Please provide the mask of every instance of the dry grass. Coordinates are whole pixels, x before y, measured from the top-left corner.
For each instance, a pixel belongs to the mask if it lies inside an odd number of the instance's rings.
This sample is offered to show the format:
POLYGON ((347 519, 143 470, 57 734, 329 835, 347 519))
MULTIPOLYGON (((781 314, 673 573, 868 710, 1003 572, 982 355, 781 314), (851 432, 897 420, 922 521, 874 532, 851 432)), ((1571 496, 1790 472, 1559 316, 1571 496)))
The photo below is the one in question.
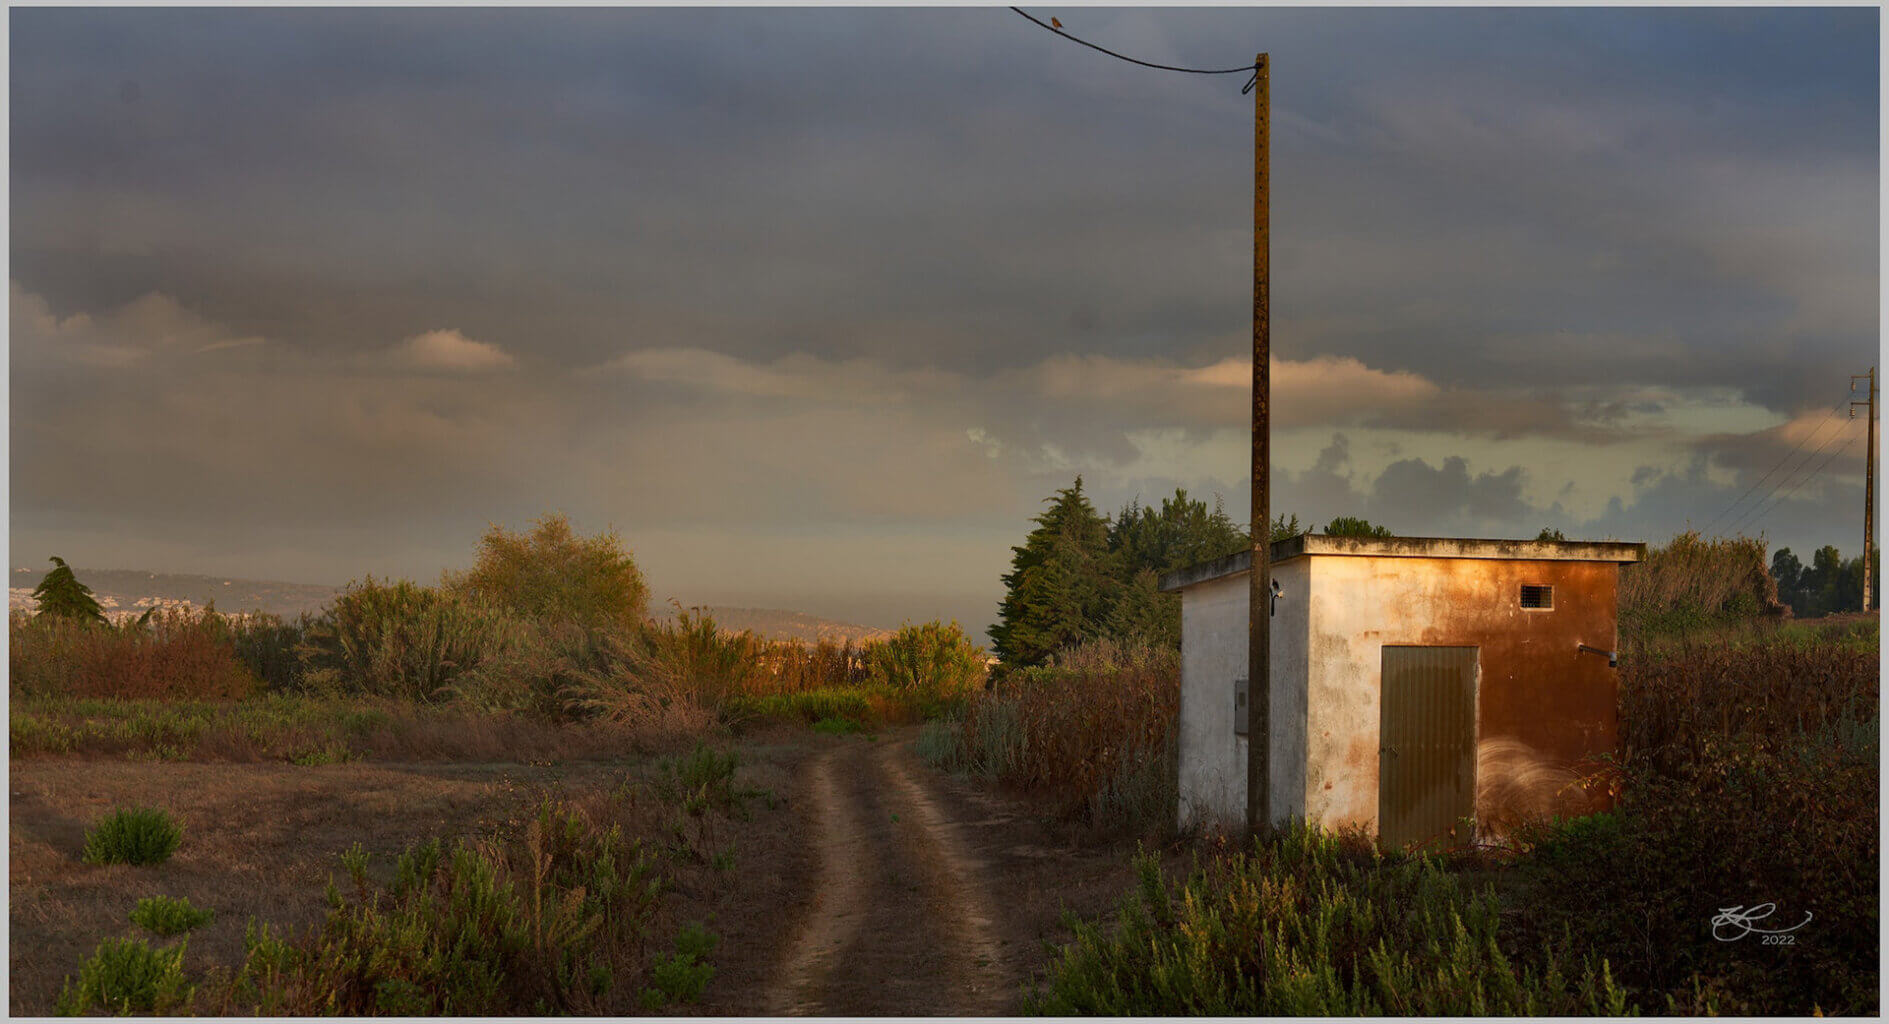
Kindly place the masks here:
POLYGON ((1817 734, 1843 721, 1874 721, 1879 702, 1880 660, 1876 643, 1800 642, 1788 631, 1752 643, 1710 643, 1668 648, 1627 659, 1622 676, 1621 715, 1623 746, 1627 759, 1650 760, 1653 768, 1667 775, 1703 761, 1711 745, 1733 740, 1782 745, 1817 734))
POLYGON ((190 701, 178 702, 16 698, 9 712, 13 759, 45 757, 119 757, 145 760, 254 762, 291 761, 312 764, 357 760, 422 761, 578 760, 616 757, 672 749, 708 728, 694 715, 560 723, 525 714, 481 712, 456 708, 431 708, 395 700, 347 700, 276 695, 237 702, 190 701))
MULTIPOLYGON (((338 855, 357 842, 369 855, 369 875, 385 881, 399 853, 419 839, 464 837, 488 845, 524 835, 547 797, 594 823, 618 825, 657 855, 667 894, 648 926, 647 947, 632 951, 607 1010, 636 1014, 643 962, 664 950, 685 921, 704 920, 731 938, 717 954, 710 1005, 757 990, 790 921, 781 911, 803 892, 810 866, 803 857, 802 823, 783 801, 748 800, 749 822, 721 813, 691 815, 656 793, 654 758, 632 764, 524 765, 514 763, 443 765, 348 764, 309 768, 275 764, 179 764, 41 758, 13 765, 11 810, 11 1012, 21 1015, 49 1014, 61 983, 102 939, 140 934, 127 917, 140 898, 181 897, 216 914, 211 923, 191 933, 184 970, 197 982, 243 961, 245 925, 254 917, 293 937, 326 919, 325 885, 349 885, 338 855), (185 842, 170 862, 150 868, 86 865, 80 859, 85 828, 113 809, 132 805, 163 806, 184 825, 185 842)), ((735 780, 741 788, 787 795, 803 745, 748 747, 735 780)), ((206 984, 201 997, 214 1000, 219 989, 206 984)))
POLYGON ((191 936, 186 970, 239 961, 245 923, 252 915, 283 926, 302 927, 320 920, 324 883, 339 870, 334 857, 354 841, 387 860, 422 832, 472 835, 522 817, 530 802, 529 786, 553 775, 549 770, 511 765, 442 767, 343 765, 316 769, 255 765, 160 764, 63 760, 14 762, 11 774, 10 837, 11 1011, 16 1014, 48 1014, 61 981, 102 938, 135 934, 127 917, 139 899, 159 895, 188 898, 194 905, 216 911, 214 921, 191 936), (184 825, 185 843, 167 863, 149 868, 85 865, 80 858, 87 826, 124 805, 166 807, 184 825))
POLYGON ((1048 667, 1017 669, 968 704, 960 724, 936 727, 922 742, 922 750, 934 763, 991 777, 1046 801, 1071 817, 1098 823, 1108 821, 1130 826, 1160 828, 1172 823, 1174 793, 1169 761, 1171 738, 1179 710, 1179 652, 1100 641, 1063 652, 1048 667))

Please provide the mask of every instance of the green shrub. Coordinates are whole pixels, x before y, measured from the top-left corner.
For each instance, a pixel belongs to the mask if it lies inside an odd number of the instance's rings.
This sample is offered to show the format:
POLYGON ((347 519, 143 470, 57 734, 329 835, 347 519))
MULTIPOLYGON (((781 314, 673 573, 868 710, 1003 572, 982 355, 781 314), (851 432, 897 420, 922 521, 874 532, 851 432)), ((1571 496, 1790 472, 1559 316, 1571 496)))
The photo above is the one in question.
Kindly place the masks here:
POLYGON ((243 616, 231 616, 229 624, 231 641, 237 658, 267 691, 277 693, 294 691, 302 685, 305 666, 299 650, 306 643, 313 618, 306 613, 291 621, 272 614, 254 613, 243 616))
POLYGON ((797 692, 731 696, 722 703, 724 716, 737 720, 755 718, 782 718, 812 723, 823 719, 850 718, 863 721, 873 721, 875 697, 891 697, 877 690, 861 687, 837 687, 797 692))
POLYGON ((1475 895, 1432 859, 1385 858, 1364 838, 1340 838, 1297 826, 1244 854, 1214 859, 1176 887, 1165 878, 1152 855, 1137 858, 1139 889, 1125 900, 1114 930, 1076 921, 1074 940, 1051 966, 1047 981, 1025 1001, 1027 1012, 1089 1015, 1374 1016, 1594 1015, 1626 1012, 1626 994, 1613 984, 1605 961, 1573 964, 1563 948, 1538 950, 1534 963, 1511 960, 1497 943, 1501 913, 1492 890, 1475 895))
POLYGON ((591 538, 579 537, 563 515, 547 514, 539 518, 530 533, 513 534, 494 524, 481 539, 475 566, 461 574, 447 574, 445 586, 492 606, 505 608, 523 620, 546 626, 572 625, 586 632, 634 632, 643 621, 648 593, 643 576, 613 530, 591 538))
POLYGON ((174 1010, 188 1003, 193 990, 184 983, 182 968, 185 944, 154 951, 144 940, 107 939, 98 946, 93 956, 81 965, 77 980, 69 978, 54 1007, 61 1017, 100 1013, 121 1015, 144 1014, 174 1010))
POLYGON ((411 846, 396 860, 390 885, 376 888, 366 876, 364 856, 352 850, 341 859, 356 889, 350 898, 330 884, 329 913, 322 926, 291 945, 262 932, 248 938, 249 953, 231 1006, 282 1015, 339 1014, 463 1015, 596 1013, 612 978, 611 965, 629 959, 647 926, 662 888, 640 841, 626 839, 619 825, 604 827, 573 808, 546 802, 521 835, 504 843, 462 842, 449 848, 439 838, 411 846))
POLYGON ((642 679, 673 683, 716 702, 741 694, 760 693, 770 689, 771 677, 763 664, 767 643, 749 632, 730 633, 722 631, 711 617, 700 609, 688 610, 677 605, 675 623, 647 625, 642 632, 642 653, 630 674, 642 679))
POLYGON ((642 1000, 645 1008, 656 1009, 668 1002, 695 1003, 715 971, 705 959, 720 941, 719 937, 705 928, 701 922, 691 922, 678 934, 674 953, 658 959, 651 969, 651 987, 643 993, 642 1000))
POLYGON ((453 594, 404 581, 379 584, 370 576, 363 582, 352 582, 322 615, 309 625, 301 653, 307 668, 305 684, 323 692, 393 697, 427 703, 442 700, 486 664, 524 641, 524 626, 505 611, 453 594))
POLYGON ((745 800, 762 795, 757 791, 735 788, 732 777, 738 763, 738 756, 733 750, 721 754, 699 742, 690 754, 679 758, 667 758, 660 761, 655 787, 659 795, 668 802, 680 804, 688 814, 699 816, 709 809, 745 814, 745 800))
POLYGON ((845 717, 827 717, 815 721, 810 728, 815 732, 827 735, 850 735, 864 731, 865 725, 856 719, 845 717))
POLYGON ((37 754, 57 754, 70 752, 77 743, 77 731, 62 723, 45 719, 26 712, 14 711, 10 715, 10 753, 15 758, 37 754))
POLYGON ((83 858, 87 863, 101 864, 120 863, 135 865, 150 865, 167 861, 181 843, 182 830, 165 810, 155 808, 138 808, 118 811, 102 820, 86 834, 83 858))
POLYGON ((159 936, 169 936, 192 930, 209 922, 214 916, 211 910, 195 908, 187 898, 175 899, 160 895, 140 900, 130 915, 131 922, 159 936))
POLYGON ((975 647, 955 621, 946 626, 935 620, 921 625, 907 624, 893 637, 870 648, 868 655, 871 677, 875 683, 918 696, 937 699, 962 693, 980 684, 984 675, 984 663, 981 650, 975 647))

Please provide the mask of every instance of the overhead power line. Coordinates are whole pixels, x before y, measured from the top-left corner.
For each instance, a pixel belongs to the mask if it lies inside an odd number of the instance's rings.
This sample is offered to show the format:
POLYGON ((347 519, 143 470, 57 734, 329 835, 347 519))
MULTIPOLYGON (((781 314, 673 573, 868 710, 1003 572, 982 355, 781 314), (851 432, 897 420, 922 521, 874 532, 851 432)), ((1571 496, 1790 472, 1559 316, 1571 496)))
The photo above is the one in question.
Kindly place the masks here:
MULTIPOLYGON (((1857 434, 1852 434, 1843 445, 1824 459, 1811 473, 1782 495, 1751 522, 1750 526, 1755 526, 1766 518, 1787 500, 1801 486, 1817 476, 1827 464, 1843 453, 1857 438, 1857 434)), ((1834 435, 1830 440, 1836 440, 1834 435)))
POLYGON ((1740 529, 1754 520, 1752 516, 1788 486, 1793 492, 1802 482, 1798 476, 1817 456, 1843 435, 1840 431, 1833 434, 1814 450, 1806 454, 1803 460, 1787 472, 1785 477, 1734 523, 1727 529, 1740 529))
MULTIPOLYGON (((1834 420, 1835 414, 1844 404, 1840 400, 1829 412, 1813 433, 1786 454, 1765 474, 1728 506, 1717 515, 1699 532, 1709 534, 1712 526, 1722 519, 1754 492, 1781 467, 1808 444, 1822 434, 1823 430, 1834 420)), ((1775 487, 1756 503, 1760 506, 1776 492, 1775 487)))
POLYGON ((1010 9, 1048 31, 1105 54, 1127 62, 1155 69, 1197 74, 1231 74, 1251 72, 1256 76, 1242 88, 1242 95, 1250 92, 1257 80, 1257 64, 1251 64, 1222 69, 1207 69, 1173 66, 1146 61, 1125 55, 1079 38, 1062 29, 1059 22, 1055 24, 1046 23, 1013 5, 1010 9))

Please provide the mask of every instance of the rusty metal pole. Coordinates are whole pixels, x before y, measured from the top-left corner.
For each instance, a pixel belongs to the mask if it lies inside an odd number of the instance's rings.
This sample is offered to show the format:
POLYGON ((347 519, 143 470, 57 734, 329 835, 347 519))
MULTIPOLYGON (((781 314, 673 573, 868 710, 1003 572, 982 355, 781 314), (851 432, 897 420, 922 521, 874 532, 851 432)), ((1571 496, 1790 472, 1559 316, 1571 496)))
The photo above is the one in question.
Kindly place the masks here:
POLYGON ((1872 367, 1869 377, 1868 439, 1866 461, 1865 525, 1863 552, 1862 610, 1866 612, 1871 608, 1871 591, 1872 573, 1874 472, 1877 455, 1877 390, 1876 368, 1872 367))
POLYGON ((1247 729, 1247 824, 1249 832, 1267 834, 1273 825, 1270 803, 1270 563, 1269 461, 1270 457, 1269 188, 1269 55, 1260 52, 1255 64, 1255 150, 1252 437, 1251 570, 1249 577, 1249 627, 1247 729))
POLYGON ((1852 375, 1852 394, 1857 380, 1868 379, 1869 386, 1867 402, 1850 401, 1852 419, 1857 405, 1866 406, 1868 440, 1867 444, 1864 530, 1862 572, 1862 610, 1866 612, 1870 609, 1872 596, 1872 564, 1874 513, 1873 507, 1874 489, 1874 468, 1876 461, 1876 443, 1877 391, 1876 367, 1866 375, 1852 375))

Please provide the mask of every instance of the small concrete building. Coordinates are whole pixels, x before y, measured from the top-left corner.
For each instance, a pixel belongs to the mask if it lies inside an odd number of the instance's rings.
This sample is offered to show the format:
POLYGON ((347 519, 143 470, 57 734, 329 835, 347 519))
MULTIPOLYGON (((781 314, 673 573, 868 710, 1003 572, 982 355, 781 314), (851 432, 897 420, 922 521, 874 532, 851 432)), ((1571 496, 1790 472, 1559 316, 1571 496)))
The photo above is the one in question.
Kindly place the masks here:
MULTIPOLYGON (((1305 534, 1272 543, 1270 778, 1272 812, 1277 822, 1296 817, 1326 828, 1361 825, 1391 847, 1442 840, 1467 817, 1485 837, 1529 814, 1581 814, 1606 808, 1606 798, 1576 784, 1581 761, 1617 750, 1616 599, 1619 569, 1644 557, 1644 544, 1412 538, 1355 538, 1305 534)), ((1182 595, 1182 675, 1177 759, 1181 824, 1242 824, 1246 802, 1249 551, 1169 574, 1160 585, 1182 595)))

